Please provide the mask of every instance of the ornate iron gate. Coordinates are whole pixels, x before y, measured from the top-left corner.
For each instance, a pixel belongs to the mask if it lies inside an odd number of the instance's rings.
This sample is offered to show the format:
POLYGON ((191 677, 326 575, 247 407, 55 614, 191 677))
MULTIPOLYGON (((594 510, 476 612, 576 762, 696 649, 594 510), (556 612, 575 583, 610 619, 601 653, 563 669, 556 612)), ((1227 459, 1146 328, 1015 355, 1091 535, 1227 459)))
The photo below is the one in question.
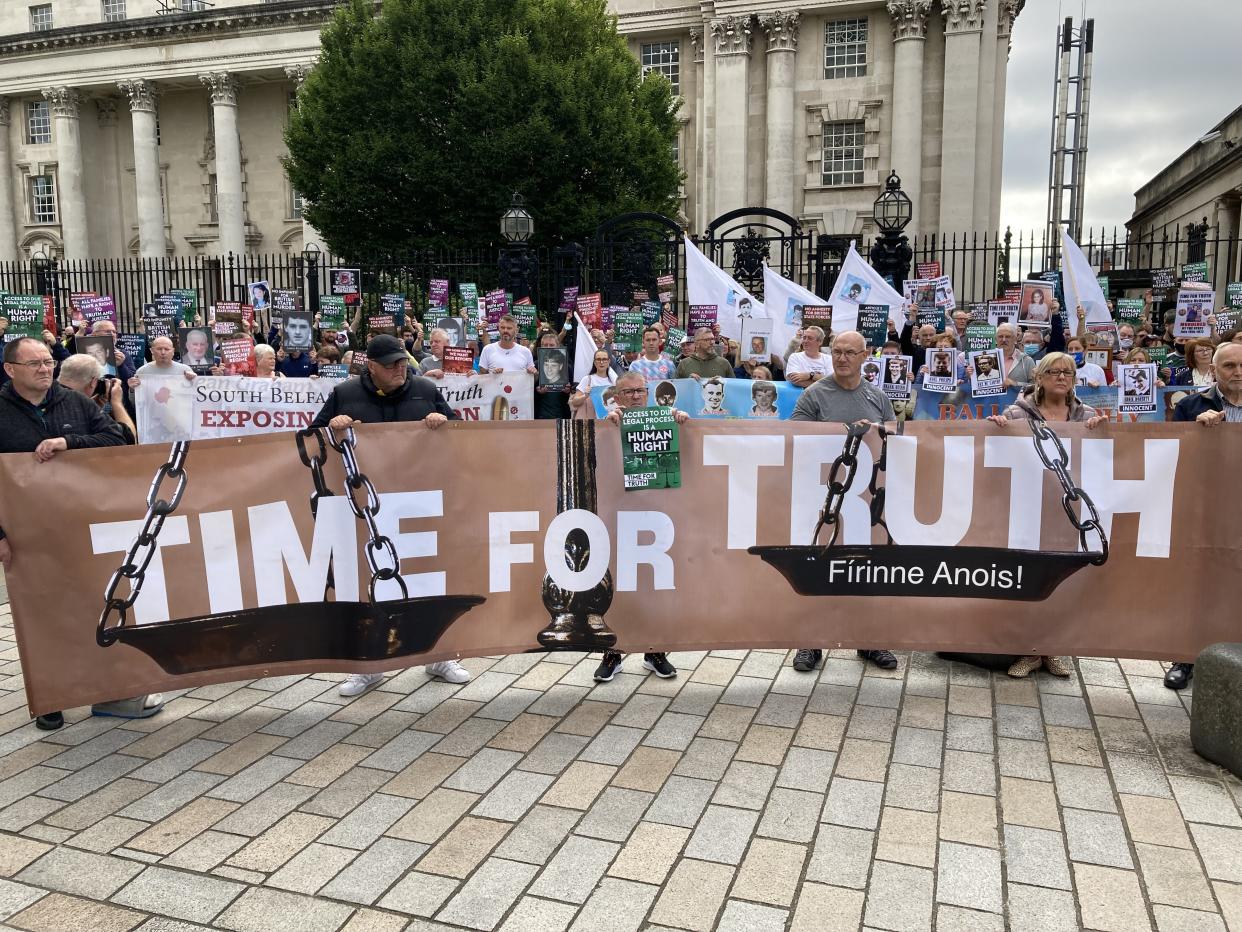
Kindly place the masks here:
POLYGON ((775 209, 759 207, 746 207, 722 214, 709 223, 698 244, 706 256, 723 269, 754 296, 761 298, 763 294, 763 267, 765 262, 783 276, 813 290, 816 285, 814 270, 816 257, 812 231, 805 230, 796 218, 775 209))
POLYGON ((604 222, 596 230, 586 265, 586 287, 591 291, 599 292, 604 305, 629 305, 635 290, 645 291, 654 298, 658 291, 656 279, 662 275, 673 275, 677 297, 674 307, 684 307, 684 287, 682 283, 682 228, 676 221, 662 214, 649 212, 635 212, 621 215, 604 222))

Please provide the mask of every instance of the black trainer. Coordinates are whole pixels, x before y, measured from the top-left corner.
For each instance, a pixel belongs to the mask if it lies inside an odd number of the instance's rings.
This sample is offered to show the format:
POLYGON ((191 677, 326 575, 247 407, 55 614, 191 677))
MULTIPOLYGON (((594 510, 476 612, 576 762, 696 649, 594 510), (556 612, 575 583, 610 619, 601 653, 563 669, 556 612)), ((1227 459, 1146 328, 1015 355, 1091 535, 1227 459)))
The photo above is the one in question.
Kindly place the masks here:
POLYGON ((885 649, 878 649, 874 650, 857 650, 858 657, 869 660, 879 668, 889 670, 894 669, 898 666, 898 662, 893 653, 885 649))
POLYGON ((619 651, 606 651, 600 664, 594 674, 594 681, 599 682, 606 682, 611 681, 622 666, 623 656, 619 651))
POLYGON ((1174 690, 1181 690, 1188 686, 1193 676, 1193 663, 1176 662, 1171 665, 1164 678, 1164 685, 1168 688, 1174 690))
POLYGON ((822 651, 819 649, 798 649, 793 662, 793 668, 800 672, 810 672, 815 670, 819 663, 822 657, 822 651))
POLYGON ((44 714, 37 717, 35 721, 36 728, 47 731, 60 729, 64 724, 63 712, 57 711, 44 714))
POLYGON ((668 660, 664 653, 648 653, 644 655, 643 667, 662 678, 674 678, 677 674, 677 670, 668 660))

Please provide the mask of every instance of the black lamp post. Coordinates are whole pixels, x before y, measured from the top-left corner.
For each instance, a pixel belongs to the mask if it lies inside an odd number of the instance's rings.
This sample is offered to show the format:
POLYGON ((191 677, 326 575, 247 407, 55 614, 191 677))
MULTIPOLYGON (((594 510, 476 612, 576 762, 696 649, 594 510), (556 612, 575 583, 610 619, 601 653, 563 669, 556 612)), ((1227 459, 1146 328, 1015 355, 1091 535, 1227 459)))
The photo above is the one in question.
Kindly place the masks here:
POLYGON ((31 268, 34 274, 35 282, 35 290, 41 295, 52 299, 53 307, 59 323, 59 308, 56 260, 48 255, 45 248, 41 247, 31 257, 31 268))
POLYGON ((530 252, 528 245, 534 233, 534 222, 530 213, 525 209, 523 198, 515 191, 509 207, 500 217, 500 231, 505 244, 500 251, 498 265, 501 287, 518 299, 531 296, 532 282, 538 277, 538 257, 530 252))
POLYGON ((873 206, 873 217, 881 235, 873 244, 870 254, 871 264, 881 275, 890 278, 894 288, 900 291, 909 274, 913 253, 903 232, 912 217, 912 201, 902 190, 900 179, 894 170, 887 179, 884 190, 876 199, 873 206))
POLYGON ((315 242, 305 244, 302 255, 304 265, 305 287, 305 306, 303 310, 315 315, 319 308, 319 278, 318 265, 322 250, 315 242))

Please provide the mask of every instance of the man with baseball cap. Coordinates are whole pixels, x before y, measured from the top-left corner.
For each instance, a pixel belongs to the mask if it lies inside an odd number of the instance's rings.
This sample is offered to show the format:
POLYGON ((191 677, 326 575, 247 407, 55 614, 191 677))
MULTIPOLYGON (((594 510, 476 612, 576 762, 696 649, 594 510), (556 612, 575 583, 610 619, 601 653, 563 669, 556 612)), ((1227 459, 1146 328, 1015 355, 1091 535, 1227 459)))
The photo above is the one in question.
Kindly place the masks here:
MULTIPOLYGON (((405 346, 394 336, 383 334, 372 337, 366 348, 366 369, 361 375, 338 384, 310 426, 341 431, 360 423, 380 423, 422 421, 429 429, 437 428, 448 420, 456 420, 460 417, 446 402, 434 382, 413 372, 405 346)), ((344 696, 355 696, 379 684, 383 679, 384 673, 353 673, 339 686, 339 693, 344 696)), ((452 683, 466 683, 470 678, 469 673, 455 661, 444 661, 426 666, 426 672, 452 683)))

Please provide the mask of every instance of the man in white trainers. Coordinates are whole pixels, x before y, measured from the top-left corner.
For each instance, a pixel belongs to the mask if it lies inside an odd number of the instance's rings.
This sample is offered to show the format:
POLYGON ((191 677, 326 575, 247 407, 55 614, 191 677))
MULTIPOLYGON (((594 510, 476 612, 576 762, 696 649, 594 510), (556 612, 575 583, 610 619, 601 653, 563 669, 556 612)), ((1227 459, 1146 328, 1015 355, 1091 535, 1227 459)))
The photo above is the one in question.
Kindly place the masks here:
MULTIPOLYGON (((366 349, 367 358, 366 371, 357 379, 350 379, 337 386, 311 426, 342 431, 356 424, 401 421, 422 421, 427 428, 435 429, 450 419, 460 419, 455 411, 447 405, 434 382, 413 372, 403 344, 393 336, 381 334, 371 339, 366 349)), ((378 685, 384 678, 385 673, 354 673, 341 683, 338 694, 347 697, 356 696, 378 685)), ((456 684, 468 682, 471 676, 459 663, 450 660, 427 665, 425 669, 428 675, 456 684)))

